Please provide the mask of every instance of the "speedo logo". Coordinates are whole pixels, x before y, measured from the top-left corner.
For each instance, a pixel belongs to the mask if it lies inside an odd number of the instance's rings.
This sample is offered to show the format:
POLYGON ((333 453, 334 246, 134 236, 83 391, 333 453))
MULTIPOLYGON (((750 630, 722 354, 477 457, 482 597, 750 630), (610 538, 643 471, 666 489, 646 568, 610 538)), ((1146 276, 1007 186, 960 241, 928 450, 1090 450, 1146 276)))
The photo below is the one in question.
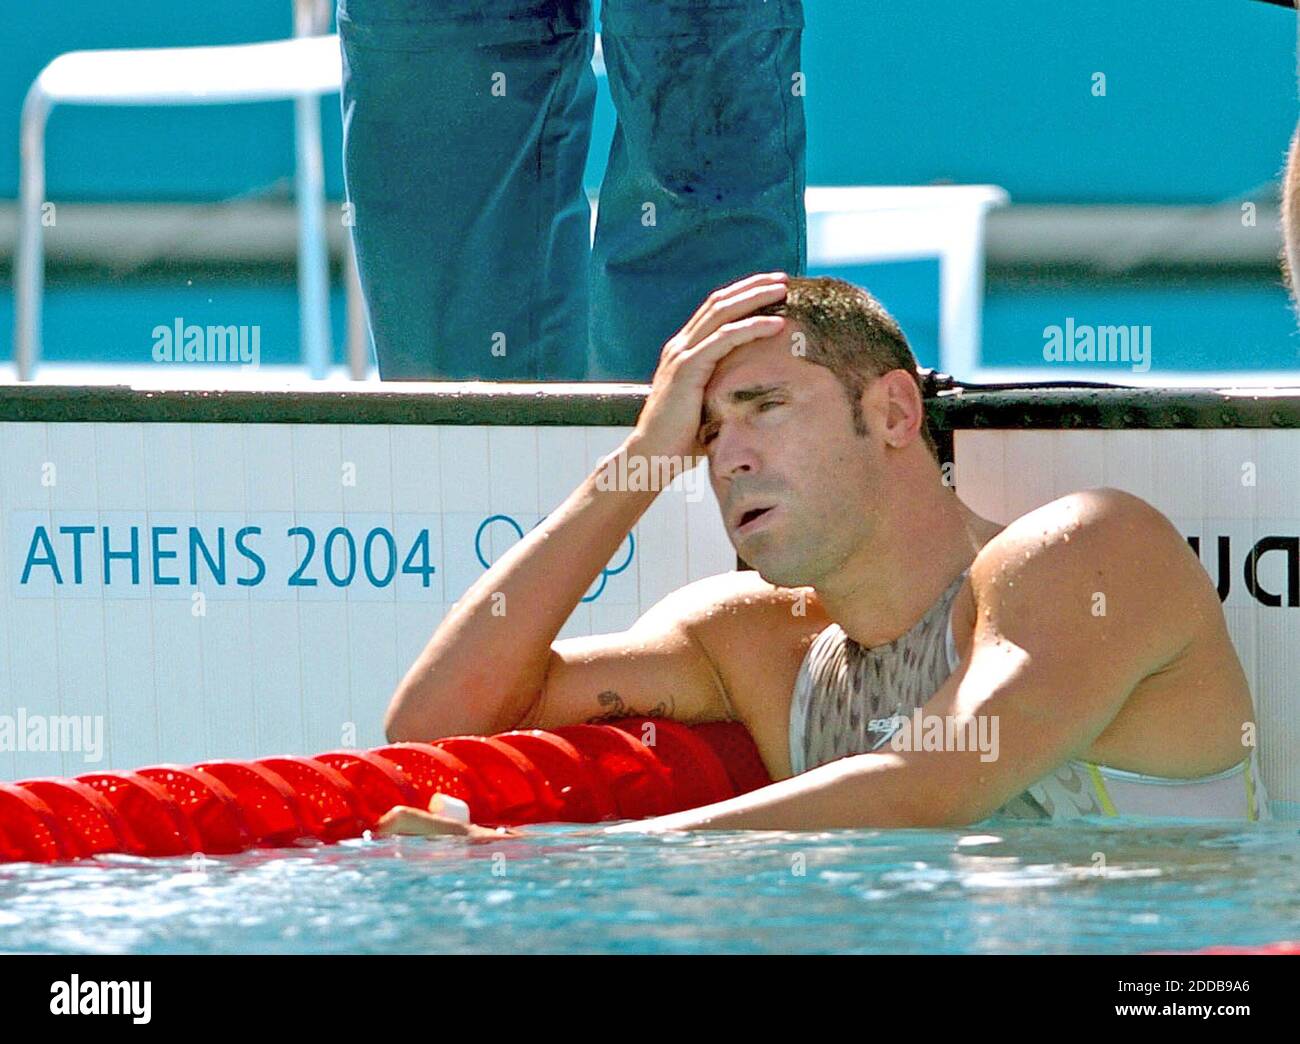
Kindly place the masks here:
MULTIPOLYGON (((1300 607, 1300 536, 1269 535, 1259 539, 1250 547, 1241 563, 1241 575, 1248 593, 1260 604, 1271 607, 1300 607), (1281 563, 1285 564, 1285 591, 1267 589, 1260 579, 1261 563, 1265 561, 1269 562, 1267 568, 1273 576, 1281 563)), ((1218 534, 1212 548, 1207 548, 1207 555, 1215 561, 1207 564, 1202 557, 1202 563, 1214 580, 1221 601, 1226 601, 1231 591, 1235 572, 1232 537, 1218 534)), ((1187 541, 1194 552, 1201 558, 1202 539, 1198 536, 1188 536, 1187 541)))
POLYGON ((83 982, 77 974, 73 974, 68 981, 58 980, 51 985, 50 1012, 56 1015, 130 1015, 134 1024, 148 1024, 151 1019, 151 981, 106 981, 88 980, 83 982))

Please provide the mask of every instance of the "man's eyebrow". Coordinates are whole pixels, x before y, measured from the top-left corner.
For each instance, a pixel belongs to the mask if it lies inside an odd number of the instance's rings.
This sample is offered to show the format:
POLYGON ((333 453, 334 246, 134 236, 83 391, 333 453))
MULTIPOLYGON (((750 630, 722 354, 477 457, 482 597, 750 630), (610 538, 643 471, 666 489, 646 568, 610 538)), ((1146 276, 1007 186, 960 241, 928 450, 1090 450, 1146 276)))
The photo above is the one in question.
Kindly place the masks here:
MULTIPOLYGON (((788 392, 790 386, 784 382, 775 384, 750 386, 734 390, 726 397, 730 403, 745 403, 778 392, 788 392)), ((710 423, 714 418, 714 414, 710 406, 706 403, 702 409, 701 426, 710 423)))

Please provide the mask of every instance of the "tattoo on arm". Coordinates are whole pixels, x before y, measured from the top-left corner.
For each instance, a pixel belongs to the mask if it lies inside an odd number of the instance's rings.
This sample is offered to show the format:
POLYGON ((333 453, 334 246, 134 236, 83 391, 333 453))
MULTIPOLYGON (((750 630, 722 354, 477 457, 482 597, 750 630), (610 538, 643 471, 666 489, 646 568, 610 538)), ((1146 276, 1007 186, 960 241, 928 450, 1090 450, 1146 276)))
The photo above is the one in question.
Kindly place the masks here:
POLYGON ((606 690, 599 693, 596 698, 604 712, 588 719, 588 723, 596 723, 628 717, 642 716, 651 718, 672 716, 674 705, 672 699, 661 700, 648 710, 642 710, 629 706, 621 694, 612 690, 606 690))

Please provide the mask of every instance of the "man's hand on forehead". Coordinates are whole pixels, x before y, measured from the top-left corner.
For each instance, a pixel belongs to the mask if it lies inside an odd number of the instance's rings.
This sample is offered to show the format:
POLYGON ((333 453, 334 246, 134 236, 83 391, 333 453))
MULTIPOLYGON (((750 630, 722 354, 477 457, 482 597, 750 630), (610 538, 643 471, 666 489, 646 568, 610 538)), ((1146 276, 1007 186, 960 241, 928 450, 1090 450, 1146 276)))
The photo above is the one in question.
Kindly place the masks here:
POLYGON ((719 362, 739 346, 779 334, 786 324, 783 317, 752 314, 757 310, 785 299, 789 277, 783 272, 753 275, 712 292, 677 334, 665 343, 649 394, 630 442, 642 453, 672 456, 699 455, 698 437, 703 411, 705 391, 719 362))
POLYGON ((766 273, 750 276, 714 291, 706 298, 680 331, 666 343, 660 360, 676 349, 702 347, 705 340, 724 325, 743 319, 762 307, 783 299, 788 285, 788 276, 784 273, 766 273))

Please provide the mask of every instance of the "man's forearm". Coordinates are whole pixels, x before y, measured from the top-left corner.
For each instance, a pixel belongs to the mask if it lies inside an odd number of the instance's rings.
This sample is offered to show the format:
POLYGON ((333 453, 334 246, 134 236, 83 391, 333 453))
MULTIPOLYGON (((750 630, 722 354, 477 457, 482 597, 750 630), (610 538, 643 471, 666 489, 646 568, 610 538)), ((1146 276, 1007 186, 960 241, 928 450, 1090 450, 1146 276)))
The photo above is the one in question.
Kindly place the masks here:
POLYGON ((622 453, 638 453, 631 439, 618 452, 605 459, 561 505, 511 549, 467 590, 440 625, 397 689, 384 722, 390 739, 411 740, 466 733, 489 733, 513 727, 524 716, 543 687, 551 655, 551 644, 575 607, 656 495, 654 491, 623 491, 596 479, 622 453))
POLYGON ((633 833, 684 830, 760 830, 809 831, 833 829, 957 826, 981 817, 969 813, 961 794, 925 787, 925 778, 898 755, 874 753, 850 756, 722 802, 678 813, 606 828, 605 833, 633 833))

